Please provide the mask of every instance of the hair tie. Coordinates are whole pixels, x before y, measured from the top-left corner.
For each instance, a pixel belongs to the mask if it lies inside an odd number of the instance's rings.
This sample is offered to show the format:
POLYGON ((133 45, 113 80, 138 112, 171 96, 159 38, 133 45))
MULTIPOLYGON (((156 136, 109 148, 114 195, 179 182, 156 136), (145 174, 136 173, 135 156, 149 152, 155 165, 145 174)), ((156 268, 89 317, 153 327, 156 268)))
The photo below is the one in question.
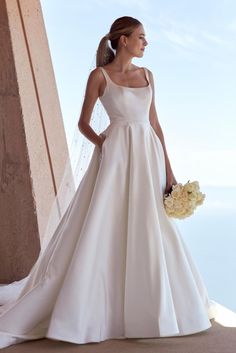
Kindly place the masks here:
POLYGON ((109 41, 110 37, 110 33, 108 33, 105 35, 106 39, 108 39, 109 41))

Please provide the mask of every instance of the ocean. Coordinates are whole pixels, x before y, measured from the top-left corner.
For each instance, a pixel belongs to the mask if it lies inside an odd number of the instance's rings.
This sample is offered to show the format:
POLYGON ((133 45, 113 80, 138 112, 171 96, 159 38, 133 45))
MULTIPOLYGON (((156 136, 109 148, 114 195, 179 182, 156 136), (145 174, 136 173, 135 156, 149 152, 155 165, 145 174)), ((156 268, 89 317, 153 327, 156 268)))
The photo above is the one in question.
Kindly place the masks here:
POLYGON ((214 300, 224 306, 236 312, 236 283, 235 279, 236 271, 236 187, 206 187, 201 187, 201 190, 206 196, 204 203, 197 208, 192 216, 182 220, 175 220, 184 240, 202 276, 209 294, 210 299, 214 300))

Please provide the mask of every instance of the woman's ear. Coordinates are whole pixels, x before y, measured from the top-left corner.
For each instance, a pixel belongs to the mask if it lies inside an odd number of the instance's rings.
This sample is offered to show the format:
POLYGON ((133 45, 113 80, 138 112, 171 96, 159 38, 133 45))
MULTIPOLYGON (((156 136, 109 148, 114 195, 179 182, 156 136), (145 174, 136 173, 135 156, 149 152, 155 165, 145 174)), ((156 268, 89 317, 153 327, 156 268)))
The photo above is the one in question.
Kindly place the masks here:
POLYGON ((121 46, 126 46, 127 44, 127 37, 125 35, 121 35, 119 39, 120 46, 123 47, 121 46))

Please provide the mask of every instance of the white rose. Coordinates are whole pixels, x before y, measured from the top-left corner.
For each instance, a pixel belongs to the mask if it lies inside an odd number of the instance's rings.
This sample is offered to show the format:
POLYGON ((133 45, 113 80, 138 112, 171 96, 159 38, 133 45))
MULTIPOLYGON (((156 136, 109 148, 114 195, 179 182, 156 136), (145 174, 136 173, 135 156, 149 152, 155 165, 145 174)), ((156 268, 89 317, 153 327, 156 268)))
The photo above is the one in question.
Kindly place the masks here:
POLYGON ((187 192, 191 192, 194 191, 195 187, 191 184, 193 183, 189 183, 189 182, 184 185, 184 190, 189 191, 187 192))

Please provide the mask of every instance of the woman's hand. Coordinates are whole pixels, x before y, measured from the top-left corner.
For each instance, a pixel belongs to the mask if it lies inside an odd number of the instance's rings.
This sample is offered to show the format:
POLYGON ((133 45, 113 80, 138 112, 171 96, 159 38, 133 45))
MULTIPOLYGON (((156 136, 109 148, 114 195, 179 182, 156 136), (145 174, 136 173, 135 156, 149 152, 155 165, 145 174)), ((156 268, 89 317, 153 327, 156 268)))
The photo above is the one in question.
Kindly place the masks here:
POLYGON ((98 146, 100 150, 100 153, 102 151, 102 147, 103 143, 106 138, 106 135, 102 133, 98 135, 102 138, 100 138, 100 144, 99 142, 98 146))
POLYGON ((172 190, 172 185, 176 185, 177 183, 177 182, 173 174, 174 173, 169 173, 171 174, 167 174, 166 182, 166 186, 164 194, 169 194, 172 190))

